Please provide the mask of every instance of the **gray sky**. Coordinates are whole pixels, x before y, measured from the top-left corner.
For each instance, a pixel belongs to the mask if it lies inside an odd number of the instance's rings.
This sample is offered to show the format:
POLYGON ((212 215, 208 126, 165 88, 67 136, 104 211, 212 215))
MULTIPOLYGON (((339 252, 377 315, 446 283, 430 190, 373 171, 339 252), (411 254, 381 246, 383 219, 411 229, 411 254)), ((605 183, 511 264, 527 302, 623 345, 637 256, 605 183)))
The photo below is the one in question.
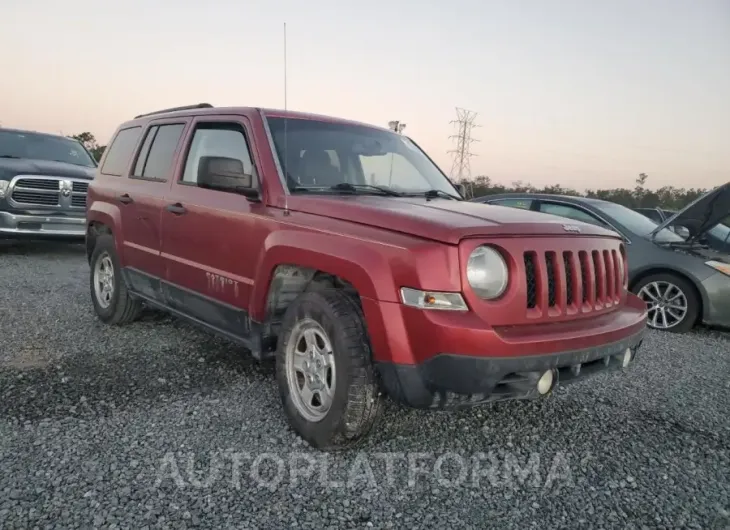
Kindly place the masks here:
POLYGON ((3 125, 70 134, 90 130, 104 144, 118 123, 144 111, 204 101, 218 105, 283 106, 283 22, 288 26, 288 105, 291 109, 328 114, 384 125, 393 118, 407 122, 407 132, 448 172, 451 167, 449 135, 456 105, 479 112, 471 173, 486 174, 502 184, 517 180, 578 187, 632 186, 638 172, 649 173, 649 186, 710 187, 730 180, 730 0, 616 0, 608 2, 568 0, 431 0, 348 2, 329 0, 209 0, 205 2, 186 0, 67 0, 11 0, 0 7, 0 61, 0 121, 3 125))

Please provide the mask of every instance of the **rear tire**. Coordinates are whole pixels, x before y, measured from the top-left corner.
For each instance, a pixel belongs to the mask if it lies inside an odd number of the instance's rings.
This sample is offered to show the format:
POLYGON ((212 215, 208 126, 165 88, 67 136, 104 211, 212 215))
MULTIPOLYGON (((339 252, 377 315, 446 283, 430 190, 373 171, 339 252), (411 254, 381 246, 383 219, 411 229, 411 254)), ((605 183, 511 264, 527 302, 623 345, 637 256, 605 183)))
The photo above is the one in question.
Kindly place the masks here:
POLYGON ((102 322, 112 325, 125 325, 137 319, 142 311, 142 302, 138 299, 133 298, 130 294, 123 279, 113 236, 108 234, 97 236, 90 260, 90 288, 92 301, 96 314, 102 322))
POLYGON ((639 281, 631 291, 645 301, 649 312, 647 322, 648 326, 653 329, 678 333, 683 333, 692 329, 696 324, 701 308, 701 302, 698 294, 691 282, 677 275, 669 273, 662 273, 648 276, 639 281))
POLYGON ((284 316, 277 344, 276 361, 276 376, 284 410, 293 429, 313 447, 323 450, 332 450, 350 447, 363 440, 372 428, 381 410, 382 402, 371 357, 370 344, 360 307, 352 297, 337 289, 328 288, 304 292, 290 304, 284 316))

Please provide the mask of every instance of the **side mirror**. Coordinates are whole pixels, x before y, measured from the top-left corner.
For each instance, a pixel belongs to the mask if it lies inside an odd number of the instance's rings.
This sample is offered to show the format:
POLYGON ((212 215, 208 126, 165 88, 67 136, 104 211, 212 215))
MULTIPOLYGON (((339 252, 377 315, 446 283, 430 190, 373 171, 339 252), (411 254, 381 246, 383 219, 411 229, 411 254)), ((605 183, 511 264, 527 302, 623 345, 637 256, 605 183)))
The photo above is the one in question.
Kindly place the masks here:
POLYGON ((245 173, 242 161, 234 158, 209 156, 204 156, 200 158, 198 169, 198 186, 202 188, 206 188, 224 191, 229 191, 241 194, 249 198, 258 198, 259 194, 257 190, 253 187, 253 175, 245 173))
POLYGON ((455 184, 455 187, 460 195, 463 197, 465 197, 465 192, 466 192, 465 188, 463 184, 455 184))

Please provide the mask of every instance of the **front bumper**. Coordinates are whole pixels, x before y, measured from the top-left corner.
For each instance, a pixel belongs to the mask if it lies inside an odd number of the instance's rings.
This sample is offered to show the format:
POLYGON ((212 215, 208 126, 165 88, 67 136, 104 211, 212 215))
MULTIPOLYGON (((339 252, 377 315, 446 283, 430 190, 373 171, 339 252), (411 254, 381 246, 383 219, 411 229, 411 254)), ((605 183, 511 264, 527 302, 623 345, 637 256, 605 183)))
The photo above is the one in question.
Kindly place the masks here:
POLYGON ((701 283, 704 291, 703 302, 703 313, 702 320, 705 325, 730 328, 730 277, 717 271, 701 283))
POLYGON ((0 237, 78 238, 84 238, 86 221, 84 216, 57 215, 52 212, 41 214, 17 214, 5 211, 0 211, 0 237))
POLYGON ((533 399, 541 396, 537 390, 537 382, 543 373, 552 370, 556 385, 570 383, 601 372, 622 369, 622 356, 627 349, 631 349, 632 354, 629 366, 633 364, 644 337, 645 328, 625 339, 600 346, 550 354, 512 357, 478 357, 447 353, 441 353, 420 364, 410 365, 381 362, 377 365, 384 391, 397 402, 415 408, 455 408, 476 405, 493 401, 516 399, 533 399))

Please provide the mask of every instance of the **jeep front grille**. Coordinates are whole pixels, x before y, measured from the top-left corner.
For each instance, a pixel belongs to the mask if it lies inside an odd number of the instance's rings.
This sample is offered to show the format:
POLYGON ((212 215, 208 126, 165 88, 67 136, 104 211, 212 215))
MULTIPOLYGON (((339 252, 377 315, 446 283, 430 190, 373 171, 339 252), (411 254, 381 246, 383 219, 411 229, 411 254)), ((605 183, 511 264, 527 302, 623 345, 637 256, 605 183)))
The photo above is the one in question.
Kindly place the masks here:
POLYGON ((64 210, 83 210, 86 206, 86 199, 89 183, 84 180, 51 176, 22 175, 14 178, 10 186, 11 191, 10 196, 11 205, 18 207, 54 207, 64 210), (64 192, 62 181, 70 181, 70 188, 64 192))
POLYGON ((526 307, 529 315, 538 313, 556 316, 572 312, 589 312, 613 306, 620 301, 623 282, 619 260, 624 258, 614 249, 548 252, 525 251, 523 255, 525 270, 526 307))

